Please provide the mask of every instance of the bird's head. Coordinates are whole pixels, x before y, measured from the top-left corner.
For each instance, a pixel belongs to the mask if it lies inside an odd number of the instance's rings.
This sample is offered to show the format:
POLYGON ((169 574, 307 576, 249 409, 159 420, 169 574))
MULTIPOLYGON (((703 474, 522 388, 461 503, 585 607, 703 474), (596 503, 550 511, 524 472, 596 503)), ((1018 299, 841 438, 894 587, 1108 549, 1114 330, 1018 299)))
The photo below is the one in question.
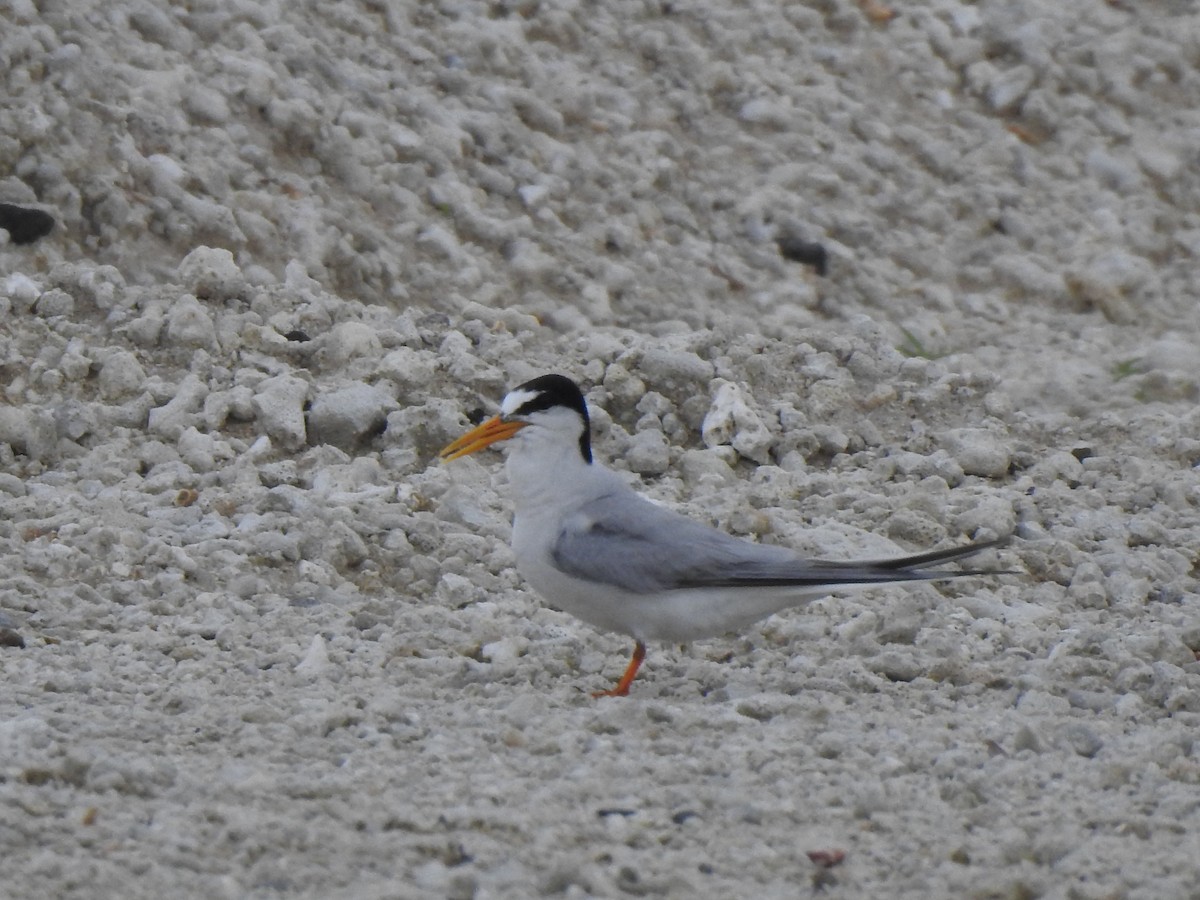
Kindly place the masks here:
POLYGON ((572 380, 562 375, 547 374, 528 381, 509 391, 500 404, 500 414, 486 421, 443 448, 439 455, 442 461, 446 462, 472 454, 493 444, 513 438, 519 431, 531 429, 527 436, 532 437, 535 429, 539 442, 553 444, 576 445, 584 463, 591 463, 590 421, 582 392, 572 380))

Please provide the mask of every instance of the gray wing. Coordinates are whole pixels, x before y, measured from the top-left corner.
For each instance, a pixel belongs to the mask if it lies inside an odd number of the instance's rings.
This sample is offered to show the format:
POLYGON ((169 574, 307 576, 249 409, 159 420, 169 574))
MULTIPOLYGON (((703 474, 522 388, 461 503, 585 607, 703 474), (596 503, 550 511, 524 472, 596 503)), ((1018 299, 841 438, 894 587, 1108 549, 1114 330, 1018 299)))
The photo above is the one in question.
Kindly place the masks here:
POLYGON ((751 543, 686 518, 631 493, 620 492, 590 501, 565 522, 552 549, 552 560, 560 570, 575 577, 610 584, 634 593, 699 587, 774 586, 813 587, 923 580, 981 573, 973 571, 933 571, 921 568, 965 557, 1002 542, 981 542, 956 548, 887 560, 859 562, 832 562, 804 559, 781 547, 751 543))

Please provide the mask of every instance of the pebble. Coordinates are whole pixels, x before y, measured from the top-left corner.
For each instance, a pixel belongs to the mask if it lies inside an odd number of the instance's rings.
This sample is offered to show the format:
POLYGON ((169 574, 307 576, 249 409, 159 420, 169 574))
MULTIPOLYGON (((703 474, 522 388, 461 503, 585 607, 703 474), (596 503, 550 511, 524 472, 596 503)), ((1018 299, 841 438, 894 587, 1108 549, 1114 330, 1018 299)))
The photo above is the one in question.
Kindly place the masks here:
POLYGON ((1012 452, 1007 440, 1001 435, 989 430, 977 428, 959 428, 945 431, 940 435, 939 442, 962 470, 964 474, 992 478, 1001 478, 1007 475, 1012 463, 1012 452))
POLYGON ((226 301, 243 295, 247 288, 246 279, 235 261, 232 253, 228 249, 202 246, 194 249, 183 258, 178 269, 178 277, 184 288, 200 300, 226 301))
POLYGON ((166 337, 173 345, 189 348, 212 348, 216 341, 216 334, 212 319, 208 311, 194 295, 183 295, 170 309, 166 316, 166 337))
POLYGON ((1086 155, 1084 164, 1086 172, 1106 187, 1116 192, 1123 193, 1138 188, 1142 180, 1140 174, 1133 164, 1101 147, 1094 147, 1086 155))
POLYGON ((213 435, 200 432, 193 426, 187 426, 180 435, 177 442, 177 447, 181 460, 195 472, 207 472, 216 468, 218 458, 227 459, 234 455, 228 444, 217 440, 213 435))
POLYGON ((414 449, 420 459, 429 460, 435 456, 438 450, 459 436, 465 429, 462 405, 448 400, 435 399, 416 405, 403 407, 389 414, 384 437, 388 446, 414 449))
POLYGON ((9 274, 4 280, 2 296, 11 301, 19 311, 25 311, 31 309, 41 294, 41 289, 35 281, 27 275, 18 272, 9 274))
POLYGON ((1017 729, 1013 739, 1012 752, 1017 753, 1027 749, 1036 755, 1044 752, 1043 742, 1035 730, 1026 724, 1017 729))
POLYGON ((811 266, 817 275, 824 276, 828 274, 828 252, 822 244, 805 240, 798 235, 788 232, 777 237, 776 242, 781 255, 786 259, 811 266))
POLYGON ((57 430, 53 420, 49 414, 33 408, 22 408, 0 405, 0 442, 9 445, 14 452, 23 454, 35 460, 47 461, 53 459, 57 451, 57 430))
POLYGON ((383 431, 389 413, 399 408, 395 397, 383 387, 360 382, 317 395, 307 413, 308 437, 314 443, 328 443, 347 451, 352 451, 383 431))
POLYGON ((1093 562, 1086 561, 1077 567, 1071 578, 1067 591, 1067 596, 1071 602, 1079 608, 1094 609, 1106 609, 1109 601, 1103 574, 1093 562))
POLYGON ((660 475, 668 470, 670 459, 669 450, 666 439, 661 431, 650 429, 636 432, 622 456, 630 470, 643 475, 660 475))
POLYGON ((177 440, 185 428, 198 421, 200 411, 208 391, 207 385, 196 375, 190 373, 179 383, 171 400, 163 406, 150 409, 147 425, 150 431, 171 440, 177 440))
POLYGON ((75 310, 75 302, 73 297, 65 291, 57 288, 53 288, 42 293, 35 302, 33 307, 36 314, 44 318, 60 316, 70 316, 75 310))
POLYGON ((319 675, 329 669, 330 663, 326 642, 323 636, 318 634, 313 637, 304 656, 295 666, 295 672, 310 675, 319 675))
POLYGON ((307 438, 305 407, 310 391, 309 383, 292 375, 282 374, 263 380, 257 387, 252 403, 258 422, 271 440, 290 450, 295 450, 305 445, 307 438))
POLYGON ((0 203, 0 228, 8 232, 9 240, 14 244, 20 245, 29 244, 50 233, 55 224, 55 219, 51 214, 43 210, 6 203, 0 203))
POLYGON ((0 472, 0 492, 8 494, 12 496, 21 497, 26 495, 26 490, 23 481, 15 475, 5 472, 0 472))
POLYGON ((925 674, 928 668, 920 659, 916 653, 906 650, 895 649, 885 651, 867 662, 868 669, 881 675, 890 681, 905 683, 910 682, 925 674))
POLYGON ((224 96, 219 92, 201 85, 193 85, 184 93, 183 102, 183 108, 193 117, 204 124, 217 125, 224 125, 229 119, 231 114, 229 106, 224 96))
POLYGON ((117 400, 140 391, 143 387, 146 379, 145 371, 134 354, 124 350, 116 350, 108 355, 100 366, 98 374, 98 385, 101 396, 109 400, 117 400))
POLYGON ((1097 755, 1103 747, 1104 743, 1091 728, 1081 723, 1074 723, 1065 727, 1063 731, 1063 737, 1074 752, 1086 758, 1091 758, 1097 755))
POLYGON ((806 848, 849 846, 848 865, 828 871, 863 896, 1053 895, 1059 884, 1093 895, 1189 896, 1194 887, 1188 832, 1200 694, 1191 619, 1199 451, 1192 259, 1200 249, 1195 168, 1197 74, 1185 16, 1135 14, 1136 4, 942 3, 888 11, 853 3, 375 4, 134 3, 93 9, 10 0, 3 53, 9 102, 0 104, 0 199, 59 220, 33 244, 0 230, 0 597, 27 649, 5 648, 7 706, 0 713, 0 773, 32 852, 7 854, 5 883, 59 897, 86 883, 103 895, 132 871, 147 895, 376 894, 418 882, 438 896, 606 895, 790 896, 807 889, 806 848), (1021 574, 827 596, 740 632, 684 647, 655 642, 628 704, 587 697, 618 675, 629 646, 543 604, 513 570, 501 452, 438 466, 435 451, 494 408, 505 387, 549 370, 580 377, 598 404, 596 454, 644 476, 643 491, 758 538, 837 556, 887 554, 889 533, 950 544, 1014 521, 1023 534, 998 555, 1021 574), (174 836, 198 826, 235 864, 220 869, 174 836), (914 323, 936 360, 900 360, 896 323, 914 323), (815 278, 818 251, 777 242, 788 233, 821 242, 836 278, 815 278), (94 863, 113 844, 120 866, 94 863))
POLYGON ((713 399, 709 411, 705 416, 701 429, 704 445, 711 448, 722 445, 730 445, 738 454, 761 464, 770 463, 771 435, 757 413, 752 409, 740 387, 724 380, 717 380, 713 399))
POLYGON ((1114 707, 1114 697, 1109 693, 1076 689, 1067 692, 1067 698, 1072 708, 1082 709, 1097 713, 1106 712, 1114 707))
POLYGON ((695 449, 687 449, 680 456, 678 466, 688 483, 701 487, 715 487, 736 481, 735 473, 728 463, 720 454, 710 451, 695 449))
POLYGON ((325 359, 328 365, 341 365, 356 357, 368 357, 377 356, 381 349, 380 341, 374 329, 364 323, 358 322, 344 322, 334 327, 325 337, 324 346, 325 359))
POLYGON ((996 75, 987 87, 987 100, 992 109, 997 112, 1009 111, 1019 104, 1036 81, 1036 73, 1030 65, 1018 65, 996 75))
POLYGON ((502 668, 510 670, 515 667, 515 663, 525 652, 529 644, 528 639, 508 637, 482 645, 480 655, 482 659, 502 668))
POLYGON ((664 393, 685 390, 691 390, 708 385, 714 374, 714 365, 692 351, 649 348, 641 356, 639 367, 644 381, 652 385, 654 390, 664 393))

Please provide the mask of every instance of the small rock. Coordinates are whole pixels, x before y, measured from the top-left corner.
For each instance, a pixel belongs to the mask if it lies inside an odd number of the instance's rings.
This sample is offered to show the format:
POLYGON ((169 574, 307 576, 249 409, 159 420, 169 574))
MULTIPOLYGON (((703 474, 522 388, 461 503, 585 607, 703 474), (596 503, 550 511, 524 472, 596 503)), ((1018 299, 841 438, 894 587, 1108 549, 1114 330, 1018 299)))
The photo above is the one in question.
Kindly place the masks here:
POLYGON ((994 432, 980 428, 962 428, 948 431, 941 435, 940 442, 967 475, 997 478, 1006 476, 1011 466, 1012 452, 1006 440, 994 432))
POLYGON ((652 384, 655 390, 664 392, 668 388, 683 390, 691 389, 708 384, 714 373, 714 365, 692 352, 684 350, 671 350, 654 348, 646 351, 643 355, 637 368, 642 378, 652 384))
POLYGON ((1002 112, 1011 109, 1017 105, 1028 92, 1036 80, 1036 74, 1032 67, 1025 65, 1019 65, 1000 73, 992 80, 987 90, 987 99, 994 112, 1002 112))
POLYGON ((688 483, 696 485, 711 484, 719 485, 727 483, 735 479, 735 474, 726 461, 717 454, 711 451, 692 449, 684 451, 679 460, 679 465, 688 483))
POLYGON ((285 374, 266 379, 259 384, 252 403, 258 420, 269 437, 286 449, 295 450, 305 445, 307 435, 304 406, 307 400, 309 389, 308 383, 294 376, 285 374))
POLYGON ((231 252, 225 249, 201 246, 192 250, 180 263, 178 273, 181 284, 198 299, 228 300, 242 295, 246 288, 246 281, 231 252))
POLYGON ((161 335, 164 323, 164 316, 157 302, 149 305, 143 315, 130 322, 124 329, 131 341, 141 347, 150 348, 156 346, 161 335))
POLYGON ((1067 589, 1067 598, 1076 608, 1095 609, 1102 609, 1110 605, 1103 572, 1092 560, 1085 560, 1076 566, 1067 589))
POLYGON ((34 305, 34 310, 37 315, 44 318, 71 315, 74 311, 74 298, 63 289, 53 288, 40 295, 34 305))
POLYGON ((485 644, 480 649, 480 656, 483 660, 499 666, 510 666, 518 660, 527 649, 528 643, 527 639, 515 637, 506 637, 499 640, 485 644))
POLYGON ((148 427, 150 431, 172 440, 177 440, 185 428, 192 424, 199 412, 209 389, 196 375, 189 373, 177 387, 175 396, 164 406, 150 410, 148 417, 148 427))
POLYGON ((374 330, 369 326, 360 322, 343 322, 332 329, 326 339, 324 349, 326 361, 331 364, 342 364, 355 357, 378 355, 381 351, 381 343, 374 330))
POLYGON ((439 499, 436 515, 440 520, 460 523, 472 528, 480 528, 489 524, 491 520, 489 515, 480 504, 478 491, 465 485, 454 484, 439 499))
POLYGON ((31 243, 49 233, 54 228, 55 220, 53 216, 41 210, 4 203, 0 203, 0 228, 7 231, 11 242, 18 245, 31 243))
POLYGON ((31 309, 41 295, 41 289, 33 279, 21 273, 11 273, 4 281, 0 289, 0 297, 7 297, 18 311, 25 311, 31 309))
POLYGON ((185 52, 191 48, 191 43, 187 29, 166 12, 150 3, 136 4, 127 14, 129 25, 144 38, 165 47, 185 52))
POLYGON ((193 84, 183 97, 183 107, 187 113, 200 122, 206 124, 221 125, 227 122, 230 116, 230 111, 227 101, 221 93, 199 84, 193 84))
POLYGON ((778 715, 781 710, 778 702, 773 698, 762 696, 754 696, 746 699, 737 704, 736 710, 738 714, 758 721, 768 721, 778 715))
POLYGON ((662 433, 656 430, 646 430, 636 433, 624 455, 626 462, 631 470, 643 475, 660 475, 668 469, 670 456, 667 443, 662 433))
POLYGON ((1073 723, 1064 729, 1063 735, 1069 746, 1079 755, 1088 758, 1094 757, 1103 747, 1103 741, 1088 727, 1081 723, 1073 723))
POLYGON ((309 436, 313 443, 328 443, 347 451, 352 451, 384 430, 388 414, 399 407, 392 394, 382 386, 357 383, 340 389, 319 395, 313 403, 307 418, 309 436))
POLYGON ((1156 285, 1157 275, 1147 259, 1117 250, 1097 257, 1085 264, 1074 268, 1067 273, 1067 285, 1073 296, 1086 308, 1098 308, 1109 321, 1119 324, 1133 324, 1141 314, 1141 304, 1137 302, 1149 286, 1156 285))
POLYGON ((635 376, 621 363, 615 363, 607 367, 603 381, 603 385, 617 403, 634 404, 646 393, 646 386, 642 379, 635 376))
POLYGON ((704 419, 701 430, 704 444, 710 448, 722 445, 731 445, 738 454, 761 464, 770 463, 771 435, 756 412, 749 405, 738 385, 719 379, 718 387, 709 411, 704 419))
POLYGON ((1084 473, 1083 465, 1074 454, 1063 450, 1052 450, 1039 457, 1028 472, 1036 485, 1045 486, 1056 480, 1060 480, 1073 487, 1079 483, 1084 473))
POLYGON ((1097 713, 1106 711, 1115 707, 1114 698, 1111 694, 1095 691, 1090 691, 1079 689, 1068 691, 1067 696, 1068 702, 1072 708, 1086 710, 1097 713))
POLYGON ((193 295, 184 295, 172 306, 167 318, 167 338, 173 344, 189 347, 207 348, 215 344, 216 337, 214 325, 208 312, 193 295))
POLYGON ((195 427, 188 426, 179 437, 177 445, 181 460, 190 467, 193 471, 202 472, 212 471, 216 466, 215 454, 217 441, 210 435, 199 432, 195 427))
POLYGON ((1084 168, 1089 174, 1104 186, 1118 193, 1123 193, 1139 187, 1142 179, 1138 170, 1132 163, 1111 153, 1107 149, 1098 146, 1089 151, 1084 160, 1084 168))
POLYGON ((867 665, 870 670, 894 682, 908 683, 925 674, 926 669, 914 653, 900 650, 884 651, 876 657, 868 661, 867 665))
POLYGON ((542 205, 549 194, 550 190, 547 186, 540 184, 531 184, 519 187, 517 193, 526 209, 534 209, 542 205))
POLYGON ((146 379, 145 373, 136 356, 128 351, 116 350, 101 365, 98 377, 98 385, 101 396, 107 399, 117 399, 138 392, 144 384, 146 379))
POLYGON ((434 457, 440 447, 462 434, 464 423, 461 407, 457 402, 435 398, 418 405, 403 407, 389 414, 385 434, 385 440, 389 447, 411 448, 421 456, 434 457))
POLYGON ((1013 752, 1016 753, 1025 750, 1029 750, 1037 755, 1043 752, 1042 742, 1036 733, 1027 725, 1022 725, 1015 734, 1013 745, 1013 752))
MULTIPOLYGON (((17 476, 6 472, 0 472, 0 492, 19 497, 25 496, 27 491, 23 480, 17 476)), ((3 619, 0 617, 0 624, 3 624, 3 619)), ((0 616, 4 615, 0 612, 0 616)))
POLYGON ((400 398, 418 398, 424 396, 427 385, 434 376, 437 365, 437 358, 432 352, 415 350, 409 347, 398 347, 390 352, 379 362, 375 376, 395 382, 400 398))
POLYGON ((57 429, 51 415, 39 411, 23 407, 13 407, 0 405, 0 443, 7 443, 15 453, 23 453, 31 459, 46 460, 54 457, 57 447, 57 429))
POLYGON ((768 98, 755 98, 744 103, 738 112, 738 118, 742 121, 753 124, 781 128, 789 127, 793 125, 797 116, 794 110, 783 104, 768 98))
POLYGON ((788 260, 811 266, 817 275, 826 276, 828 269, 828 252, 822 244, 815 242, 810 242, 791 232, 787 232, 778 236, 776 242, 781 255, 788 260))
POLYGON ((1162 182, 1169 182, 1174 180, 1184 168, 1184 163, 1179 155, 1153 141, 1142 143, 1135 142, 1134 147, 1138 162, 1143 170, 1154 178, 1162 182))
POLYGON ((318 634, 312 640, 304 657, 295 667, 295 672, 309 674, 318 674, 329 667, 329 660, 326 643, 323 637, 318 634))
POLYGON ((24 638, 17 632, 8 628, 0 628, 0 647, 6 647, 22 649, 26 646, 24 638))
POLYGON ((876 640, 881 644, 914 645, 922 627, 922 620, 920 612, 915 610, 900 610, 890 615, 881 618, 876 633, 876 640))

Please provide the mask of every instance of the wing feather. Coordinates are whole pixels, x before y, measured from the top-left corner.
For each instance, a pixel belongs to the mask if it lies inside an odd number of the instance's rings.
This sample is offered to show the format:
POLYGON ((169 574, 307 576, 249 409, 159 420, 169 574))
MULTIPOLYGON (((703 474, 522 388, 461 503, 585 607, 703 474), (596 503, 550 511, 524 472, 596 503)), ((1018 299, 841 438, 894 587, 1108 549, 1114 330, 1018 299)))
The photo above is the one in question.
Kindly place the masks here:
POLYGON ((932 571, 924 567, 954 561, 1002 542, 985 542, 894 559, 860 562, 835 562, 803 559, 785 548, 747 542, 658 506, 632 493, 618 492, 592 500, 565 521, 552 550, 552 561, 561 571, 578 578, 608 584, 639 594, 675 589, 713 587, 814 587, 924 580, 978 574, 974 571, 932 571))

